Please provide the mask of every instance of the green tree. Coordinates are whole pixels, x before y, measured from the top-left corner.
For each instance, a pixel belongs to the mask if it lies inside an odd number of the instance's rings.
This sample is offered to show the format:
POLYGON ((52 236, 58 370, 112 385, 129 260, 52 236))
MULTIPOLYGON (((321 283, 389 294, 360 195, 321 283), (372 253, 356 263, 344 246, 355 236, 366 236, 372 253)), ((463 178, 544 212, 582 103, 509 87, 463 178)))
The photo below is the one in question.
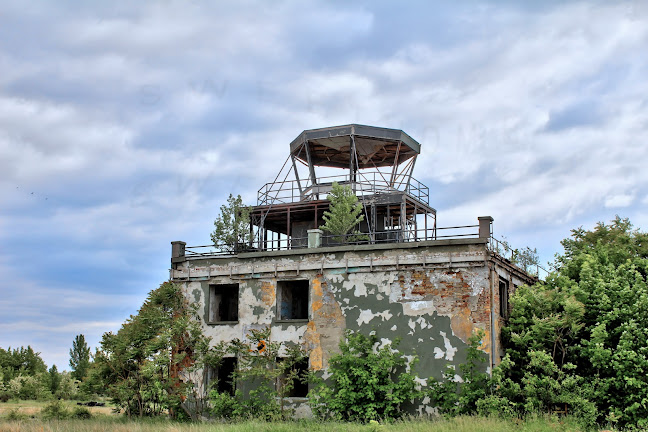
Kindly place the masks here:
POLYGON ((408 364, 407 358, 397 350, 398 341, 378 348, 379 340, 373 333, 368 336, 347 331, 345 339, 340 342, 340 353, 332 355, 329 361, 330 378, 325 381, 320 379, 310 394, 311 402, 315 413, 322 417, 330 416, 344 420, 366 422, 370 420, 391 419, 405 416, 402 405, 423 396, 423 391, 417 390, 416 377, 411 371, 417 361, 416 357, 408 364))
POLYGON ((0 367, 5 385, 12 379, 20 375, 25 376, 34 376, 47 371, 47 366, 40 356, 40 353, 34 351, 30 345, 26 348, 22 347, 13 349, 10 347, 6 350, 0 348, 0 367))
POLYGON ((356 228, 364 219, 362 206, 358 201, 358 199, 349 186, 343 186, 334 181, 331 192, 327 195, 330 202, 329 210, 325 211, 323 215, 324 224, 319 228, 325 231, 331 233, 338 242, 345 243, 356 241, 366 240, 367 236, 360 233, 356 228))
POLYGON ((555 271, 543 282, 531 287, 519 289, 511 299, 512 311, 508 325, 503 328, 502 334, 511 363, 519 366, 508 368, 503 380, 510 380, 509 388, 520 387, 516 396, 512 391, 507 397, 521 409, 550 410, 553 404, 564 404, 573 412, 580 412, 584 418, 615 422, 621 426, 644 428, 648 426, 648 344, 648 235, 633 228, 629 220, 617 217, 609 224, 600 223, 592 230, 574 229, 570 238, 561 241, 566 253, 557 257, 554 264, 555 271), (543 396, 536 392, 550 385, 552 389, 543 396), (542 382, 549 377, 555 381, 542 382))
POLYGON ((166 411, 174 418, 178 416, 189 385, 181 380, 181 372, 192 364, 192 351, 205 340, 199 322, 196 318, 196 307, 188 303, 179 286, 166 281, 150 293, 137 315, 132 316, 124 323, 116 334, 109 332, 104 334, 100 343, 101 349, 95 354, 95 362, 112 401, 128 415, 146 416, 159 415, 166 411))
POLYGON ((85 338, 83 334, 78 334, 73 341, 72 347, 69 352, 70 357, 69 364, 72 369, 72 375, 76 380, 81 381, 87 376, 87 372, 90 365, 90 349, 86 342, 85 338))
POLYGON ((49 380, 48 378, 49 389, 52 394, 56 394, 59 389, 61 382, 61 375, 58 371, 56 365, 54 365, 48 370, 49 380))
POLYGON ((244 205, 240 194, 236 197, 230 194, 226 204, 220 207, 221 212, 214 222, 214 230, 211 234, 211 239, 216 247, 229 252, 235 252, 246 249, 250 244, 252 240, 252 236, 250 230, 250 221, 251 207, 244 205))
POLYGON ((70 372, 65 371, 60 374, 60 384, 57 392, 53 394, 58 398, 65 399, 73 399, 77 397, 79 390, 78 386, 78 382, 73 376, 70 372))

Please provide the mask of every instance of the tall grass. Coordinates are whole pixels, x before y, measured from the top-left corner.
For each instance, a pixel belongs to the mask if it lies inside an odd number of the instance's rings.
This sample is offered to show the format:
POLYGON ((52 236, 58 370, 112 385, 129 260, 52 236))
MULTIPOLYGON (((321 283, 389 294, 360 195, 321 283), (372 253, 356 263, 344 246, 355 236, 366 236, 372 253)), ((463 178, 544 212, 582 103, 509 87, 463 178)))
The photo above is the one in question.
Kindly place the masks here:
POLYGON ((290 432, 294 431, 323 432, 343 431, 356 432, 498 432, 520 431, 539 432, 561 432, 582 431, 576 425, 568 420, 560 421, 556 419, 539 418, 525 421, 510 421, 492 418, 474 417, 458 417, 453 419, 423 420, 409 420, 386 425, 309 421, 280 422, 272 423, 253 421, 227 424, 223 423, 184 424, 161 419, 128 420, 122 417, 110 417, 104 416, 86 420, 47 420, 37 419, 13 420, 0 419, 0 432, 158 432, 290 432))

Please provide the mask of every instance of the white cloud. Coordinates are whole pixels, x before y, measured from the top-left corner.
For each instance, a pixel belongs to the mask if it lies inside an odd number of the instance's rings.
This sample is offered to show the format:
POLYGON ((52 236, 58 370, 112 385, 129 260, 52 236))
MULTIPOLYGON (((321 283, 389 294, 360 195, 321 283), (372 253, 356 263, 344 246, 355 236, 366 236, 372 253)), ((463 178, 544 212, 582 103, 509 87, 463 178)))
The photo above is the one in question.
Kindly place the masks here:
POLYGON ((616 195, 613 195, 606 198, 604 204, 605 208, 620 208, 627 207, 631 205, 635 198, 635 194, 620 194, 616 195))

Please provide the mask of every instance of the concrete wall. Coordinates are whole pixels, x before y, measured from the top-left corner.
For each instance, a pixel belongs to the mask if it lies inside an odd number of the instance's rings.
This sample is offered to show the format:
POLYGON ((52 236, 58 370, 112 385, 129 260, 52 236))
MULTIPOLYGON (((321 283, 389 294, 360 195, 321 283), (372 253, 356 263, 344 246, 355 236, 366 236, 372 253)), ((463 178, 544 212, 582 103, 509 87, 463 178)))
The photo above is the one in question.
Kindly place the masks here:
POLYGON ((329 357, 338 350, 338 345, 346 328, 367 333, 373 330, 384 344, 400 338, 400 350, 406 354, 416 354, 420 358, 416 370, 421 378, 432 376, 440 379, 447 364, 459 364, 465 361, 467 343, 472 333, 481 328, 485 334, 480 347, 491 362, 497 363, 501 354, 498 333, 501 324, 498 283, 501 278, 509 282, 509 290, 531 279, 489 252, 484 239, 465 239, 411 243, 334 247, 300 250, 240 254, 236 256, 184 260, 176 258, 171 278, 182 284, 189 299, 199 303, 204 331, 215 343, 244 338, 250 329, 271 326, 272 340, 302 343, 309 352, 311 369, 326 372, 329 357), (285 280, 307 280, 309 284, 308 319, 292 320, 279 320, 277 310, 277 284, 285 280), (236 323, 208 324, 210 285, 239 283, 239 315, 236 323))

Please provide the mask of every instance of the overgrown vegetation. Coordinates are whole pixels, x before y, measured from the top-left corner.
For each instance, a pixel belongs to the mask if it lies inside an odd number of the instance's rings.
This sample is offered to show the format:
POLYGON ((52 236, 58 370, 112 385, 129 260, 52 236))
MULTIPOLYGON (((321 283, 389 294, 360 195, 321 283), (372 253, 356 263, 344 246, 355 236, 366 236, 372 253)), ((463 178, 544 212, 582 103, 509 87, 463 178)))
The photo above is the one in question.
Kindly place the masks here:
POLYGON ((250 220, 251 208, 245 205, 240 195, 236 197, 230 194, 226 204, 222 205, 220 209, 221 212, 214 222, 214 230, 211 235, 211 240, 216 247, 224 251, 233 252, 238 252, 248 248, 252 240, 252 234, 250 230, 250 220))
POLYGON ((523 248, 513 248, 505 238, 501 240, 496 241, 495 246, 495 252, 504 257, 511 260, 511 262, 519 267, 529 274, 538 276, 539 265, 540 263, 537 248, 531 248, 527 246, 523 248))
POLYGON ((378 338, 372 332, 369 336, 348 331, 339 346, 341 353, 330 356, 329 363, 330 378, 326 380, 319 379, 311 393, 311 404, 316 415, 322 418, 332 418, 338 420, 361 422, 372 420, 397 419, 405 416, 405 411, 401 408, 406 404, 422 397, 423 393, 416 382, 417 376, 411 372, 417 361, 416 356, 408 363, 407 358, 397 350, 398 341, 380 346, 378 338))
POLYGON ((485 398, 489 391, 489 377, 484 370, 484 364, 488 358, 484 352, 479 350, 485 333, 480 331, 470 337, 466 363, 459 365, 459 371, 452 365, 448 365, 442 381, 432 380, 427 391, 432 405, 436 406, 441 414, 452 416, 477 413, 479 403, 485 398), (457 374, 461 377, 460 381, 456 379, 457 374))
POLYGON ((292 412, 285 404, 285 398, 289 396, 296 385, 305 381, 308 376, 300 374, 300 370, 296 366, 307 358, 305 350, 298 345, 274 342, 270 341, 270 327, 258 330, 252 329, 247 336, 247 341, 235 340, 228 344, 222 344, 215 350, 221 360, 215 367, 221 366, 223 358, 229 355, 237 359, 237 364, 230 376, 216 375, 211 386, 210 397, 213 408, 211 414, 218 418, 235 419, 252 419, 279 420, 289 418, 292 412), (219 385, 224 381, 226 385, 219 385))
POLYGON ((180 371, 191 365, 193 348, 202 342, 203 336, 198 320, 194 319, 194 310, 188 303, 181 291, 180 287, 170 282, 164 282, 158 289, 151 291, 137 315, 130 317, 116 334, 110 332, 104 334, 101 343, 101 348, 95 355, 95 362, 99 369, 99 374, 113 402, 129 416, 135 415, 139 417, 157 415, 168 411, 171 418, 177 418, 180 414, 181 403, 186 394, 188 384, 181 379, 180 371))
POLYGON ((334 182, 332 185, 332 189, 328 196, 330 203, 329 210, 325 211, 323 215, 324 224, 319 228, 324 231, 329 232, 337 242, 344 243, 366 240, 369 238, 365 235, 360 233, 357 227, 364 219, 362 205, 358 202, 358 198, 349 186, 345 186, 334 182))
POLYGON ((580 228, 572 231, 572 236, 562 242, 565 252, 554 261, 555 270, 546 280, 531 287, 521 287, 511 299, 512 309, 508 325, 503 328, 502 334, 507 354, 499 367, 494 370, 493 379, 486 383, 487 394, 469 409, 457 408, 459 412, 473 412, 523 416, 531 414, 560 412, 574 415, 585 427, 593 427, 597 424, 612 424, 627 428, 648 428, 648 313, 648 234, 635 230, 629 220, 617 217, 609 224, 599 223, 591 232, 580 228))

